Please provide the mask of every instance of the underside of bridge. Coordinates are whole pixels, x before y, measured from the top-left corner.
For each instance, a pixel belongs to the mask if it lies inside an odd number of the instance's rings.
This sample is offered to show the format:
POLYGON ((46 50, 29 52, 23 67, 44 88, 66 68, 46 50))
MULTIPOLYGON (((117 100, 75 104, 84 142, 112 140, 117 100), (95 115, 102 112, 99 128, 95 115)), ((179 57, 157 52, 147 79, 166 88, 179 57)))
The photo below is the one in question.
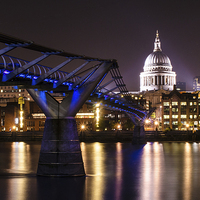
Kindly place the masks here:
POLYGON ((37 174, 43 176, 84 176, 85 172, 82 158, 75 117, 76 114, 88 98, 93 95, 96 95, 108 104, 114 104, 113 108, 127 113, 135 125, 133 137, 133 144, 146 144, 144 131, 143 122, 147 115, 143 108, 130 101, 128 92, 119 71, 119 67, 116 60, 106 60, 88 57, 72 54, 57 50, 37 45, 29 41, 20 40, 0 33, 0 42, 7 46, 0 50, 0 55, 3 61, 0 64, 0 75, 2 80, 0 85, 12 85, 27 89, 30 94, 46 116, 46 120, 39 160, 37 174), (24 60, 5 55, 12 50, 19 47, 43 53, 43 55, 29 62, 24 60), (38 63, 50 56, 57 55, 68 59, 53 68, 43 66, 38 63), (79 59, 84 62, 80 66, 69 73, 64 72, 59 70, 73 61, 79 59), (65 93, 65 97, 61 103, 56 101, 51 93, 61 92, 65 93), (108 72, 110 72, 112 80, 102 86, 101 84, 108 72), (112 82, 116 83, 114 89, 106 89, 106 86, 112 82), (112 92, 116 89, 120 90, 118 95, 112 92), (90 62, 95 62, 95 64, 86 68, 90 62), (11 65, 5 59, 11 60, 11 65), (122 94, 124 97, 120 98, 122 94))

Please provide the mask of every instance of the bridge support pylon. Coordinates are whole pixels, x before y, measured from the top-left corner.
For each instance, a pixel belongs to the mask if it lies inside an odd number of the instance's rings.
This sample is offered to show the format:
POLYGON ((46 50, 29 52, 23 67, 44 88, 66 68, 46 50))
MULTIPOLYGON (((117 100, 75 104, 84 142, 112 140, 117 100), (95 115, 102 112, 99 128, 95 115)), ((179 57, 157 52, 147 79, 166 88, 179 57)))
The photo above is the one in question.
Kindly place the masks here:
POLYGON ((133 133, 132 144, 145 144, 147 143, 146 140, 144 128, 144 125, 142 125, 138 124, 140 125, 135 125, 133 133))
POLYGON ((46 119, 45 126, 42 143, 41 148, 39 161, 38 166, 37 175, 41 175, 46 176, 50 175, 53 176, 84 176, 85 174, 81 152, 77 129, 76 122, 74 118, 70 118, 66 119, 46 119))
POLYGON ((75 116, 97 85, 102 79, 112 65, 112 62, 106 62, 101 65, 87 80, 87 82, 71 92, 68 96, 64 98, 62 102, 60 103, 52 96, 47 92, 39 90, 31 89, 27 89, 27 90, 34 100, 44 113, 46 117, 44 132, 42 141, 40 154, 38 166, 37 175, 44 176, 84 176, 85 172, 82 158, 76 123, 75 116))

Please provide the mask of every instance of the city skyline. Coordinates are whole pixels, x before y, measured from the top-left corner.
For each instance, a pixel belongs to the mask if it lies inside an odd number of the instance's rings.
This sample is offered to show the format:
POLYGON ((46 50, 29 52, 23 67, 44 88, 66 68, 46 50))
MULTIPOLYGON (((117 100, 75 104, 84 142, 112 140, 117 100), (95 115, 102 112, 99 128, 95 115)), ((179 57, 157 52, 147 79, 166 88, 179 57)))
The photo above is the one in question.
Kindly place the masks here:
POLYGON ((119 64, 121 73, 129 91, 139 91, 139 75, 143 70, 144 63, 147 56, 152 53, 156 30, 159 31, 163 52, 170 58, 173 68, 177 75, 177 81, 185 81, 187 85, 187 90, 192 90, 193 77, 200 75, 200 71, 198 67, 200 59, 199 55, 200 49, 200 28, 197 26, 200 16, 198 9, 200 3, 197 1, 172 1, 163 2, 159 1, 142 1, 138 2, 134 1, 96 1, 72 1, 68 2, 56 1, 40 1, 28 2, 23 0, 18 2, 10 0, 2 3, 2 10, 0 14, 1 20, 1 32, 7 34, 26 40, 31 40, 38 44, 58 49, 62 49, 68 52, 106 59, 117 59, 119 64))

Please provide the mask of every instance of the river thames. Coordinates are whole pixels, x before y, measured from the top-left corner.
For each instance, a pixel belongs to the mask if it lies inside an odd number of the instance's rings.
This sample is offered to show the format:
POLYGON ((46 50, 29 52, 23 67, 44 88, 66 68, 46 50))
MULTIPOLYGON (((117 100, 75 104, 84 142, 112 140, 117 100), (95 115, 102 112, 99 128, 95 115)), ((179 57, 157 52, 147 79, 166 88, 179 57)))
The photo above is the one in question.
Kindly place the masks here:
POLYGON ((134 146, 130 143, 81 143, 81 149, 86 173, 86 177, 64 177, 60 178, 54 177, 40 177, 36 176, 38 162, 41 142, 0 142, 0 200, 34 200, 38 199, 44 200, 48 199, 86 200, 164 200, 196 200, 200 198, 200 143, 174 142, 164 142, 160 143, 156 142, 148 143, 145 145, 134 146))

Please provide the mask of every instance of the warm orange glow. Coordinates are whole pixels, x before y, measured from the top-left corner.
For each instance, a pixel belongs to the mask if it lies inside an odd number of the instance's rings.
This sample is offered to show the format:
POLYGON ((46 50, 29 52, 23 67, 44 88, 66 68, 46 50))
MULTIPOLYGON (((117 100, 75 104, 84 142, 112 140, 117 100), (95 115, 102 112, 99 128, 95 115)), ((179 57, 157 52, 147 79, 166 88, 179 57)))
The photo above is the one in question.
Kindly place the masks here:
POLYGON ((81 128, 82 130, 85 129, 85 125, 81 125, 81 128))

